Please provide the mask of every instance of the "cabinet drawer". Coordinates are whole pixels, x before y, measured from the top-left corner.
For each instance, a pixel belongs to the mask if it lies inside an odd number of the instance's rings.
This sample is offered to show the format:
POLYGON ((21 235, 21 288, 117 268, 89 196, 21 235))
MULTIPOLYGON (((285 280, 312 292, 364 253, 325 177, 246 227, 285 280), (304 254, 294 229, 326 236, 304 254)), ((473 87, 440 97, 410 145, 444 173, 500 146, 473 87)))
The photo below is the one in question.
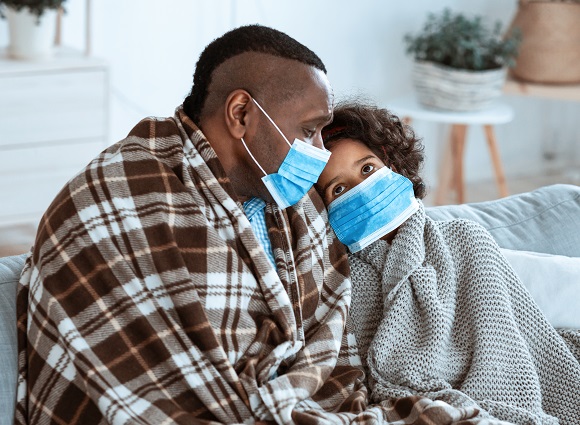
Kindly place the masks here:
POLYGON ((75 175, 104 148, 101 140, 89 143, 46 147, 36 147, 24 149, 0 151, 0 224, 7 224, 28 221, 37 222, 63 185, 75 175))
POLYGON ((106 93, 107 81, 105 69, 84 70, 38 74, 32 73, 21 75, 3 76, 0 80, 0 146, 29 144, 47 142, 79 141, 85 139, 106 137, 106 125, 107 97, 106 93))

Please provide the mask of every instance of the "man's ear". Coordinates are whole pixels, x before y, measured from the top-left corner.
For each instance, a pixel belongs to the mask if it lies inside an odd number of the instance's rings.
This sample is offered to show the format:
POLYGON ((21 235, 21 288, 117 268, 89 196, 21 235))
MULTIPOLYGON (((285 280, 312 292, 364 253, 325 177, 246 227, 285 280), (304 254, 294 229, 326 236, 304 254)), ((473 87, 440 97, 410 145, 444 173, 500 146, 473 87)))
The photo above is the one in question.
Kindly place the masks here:
POLYGON ((250 124, 251 120, 249 112, 250 111, 251 95, 246 91, 242 89, 238 89, 231 92, 226 99, 225 108, 225 119, 226 125, 232 137, 236 139, 240 139, 245 136, 248 124, 250 124))

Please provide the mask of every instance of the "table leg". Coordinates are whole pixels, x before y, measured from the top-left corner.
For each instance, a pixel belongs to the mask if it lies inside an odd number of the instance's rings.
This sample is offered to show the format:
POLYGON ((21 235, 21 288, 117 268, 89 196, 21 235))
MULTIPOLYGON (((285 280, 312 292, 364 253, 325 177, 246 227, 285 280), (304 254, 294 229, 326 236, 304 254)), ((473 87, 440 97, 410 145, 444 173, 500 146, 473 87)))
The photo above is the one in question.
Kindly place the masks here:
POLYGON ((444 137, 444 143, 443 152, 439 160, 439 174, 434 203, 436 205, 444 205, 448 197, 448 193, 454 189, 452 176, 453 170, 452 152, 453 148, 453 129, 448 127, 446 137, 444 137))
MULTIPOLYGON (((436 205, 445 205, 445 199, 447 196, 447 191, 451 189, 452 183, 451 175, 452 163, 451 155, 452 145, 449 135, 445 138, 446 142, 444 149, 442 158, 440 159, 439 172, 439 178, 436 191, 434 203, 436 205)), ((400 119, 404 125, 412 125, 412 118, 409 116, 405 116, 400 119)))
POLYGON ((457 202, 461 204, 465 202, 465 189, 464 174, 463 159, 465 148, 465 144, 467 129, 467 125, 461 124, 454 124, 452 127, 452 150, 453 158, 454 182, 457 194, 457 202))
POLYGON ((488 145, 490 152, 495 172, 497 183, 499 190, 500 196, 504 197, 508 195, 508 191, 506 183, 505 176, 502 165, 497 144, 495 135, 494 130, 492 125, 485 125, 484 128, 488 145))

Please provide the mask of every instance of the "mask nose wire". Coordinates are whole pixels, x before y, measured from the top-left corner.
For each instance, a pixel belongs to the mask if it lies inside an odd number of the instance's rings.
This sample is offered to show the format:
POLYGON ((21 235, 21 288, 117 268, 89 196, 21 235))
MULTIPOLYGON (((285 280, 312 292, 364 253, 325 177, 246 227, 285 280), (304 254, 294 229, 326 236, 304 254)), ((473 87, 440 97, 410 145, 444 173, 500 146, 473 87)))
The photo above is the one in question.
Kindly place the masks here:
POLYGON ((267 118, 281 135, 286 142, 291 148, 292 146, 292 144, 291 144, 283 133, 271 118, 260 105, 252 96, 252 99, 254 102, 267 118))

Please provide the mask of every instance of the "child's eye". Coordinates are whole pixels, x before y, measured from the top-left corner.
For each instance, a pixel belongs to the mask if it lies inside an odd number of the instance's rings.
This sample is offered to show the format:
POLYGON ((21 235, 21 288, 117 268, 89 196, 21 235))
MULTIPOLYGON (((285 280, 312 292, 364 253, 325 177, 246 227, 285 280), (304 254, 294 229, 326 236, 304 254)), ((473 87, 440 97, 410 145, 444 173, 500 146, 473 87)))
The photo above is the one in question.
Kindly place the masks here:
POLYGON ((332 191, 333 196, 338 196, 344 192, 345 190, 345 186, 343 185, 338 185, 334 187, 332 191))
POLYGON ((370 173, 374 171, 375 167, 371 164, 367 164, 363 166, 362 170, 362 174, 365 175, 370 173))

